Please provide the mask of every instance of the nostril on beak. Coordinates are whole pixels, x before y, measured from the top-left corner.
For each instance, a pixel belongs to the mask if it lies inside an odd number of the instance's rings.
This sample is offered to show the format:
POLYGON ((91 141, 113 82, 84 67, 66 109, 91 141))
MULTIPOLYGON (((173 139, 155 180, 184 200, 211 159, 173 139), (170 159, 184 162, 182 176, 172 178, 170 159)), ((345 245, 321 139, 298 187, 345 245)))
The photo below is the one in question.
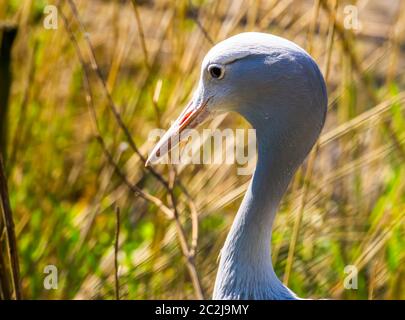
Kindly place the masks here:
POLYGON ((192 111, 189 111, 183 118, 180 123, 180 126, 189 118, 192 113, 192 111))

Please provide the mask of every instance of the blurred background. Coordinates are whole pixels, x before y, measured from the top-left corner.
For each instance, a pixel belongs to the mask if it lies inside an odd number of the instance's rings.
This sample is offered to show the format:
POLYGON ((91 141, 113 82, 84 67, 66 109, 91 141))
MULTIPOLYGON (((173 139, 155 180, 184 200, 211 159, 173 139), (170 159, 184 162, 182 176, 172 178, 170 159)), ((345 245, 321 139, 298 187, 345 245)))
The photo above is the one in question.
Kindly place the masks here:
MULTIPOLYGON (((217 258, 251 176, 236 175, 236 164, 143 167, 145 158, 155 142, 147 138, 153 128, 167 128, 189 99, 198 80, 201 60, 213 44, 242 31, 268 32, 292 40, 307 50, 319 64, 328 85, 329 111, 326 124, 309 166, 305 164, 297 173, 283 200, 275 222, 272 255, 277 275, 299 295, 306 298, 364 299, 405 299, 405 0, 377 1, 299 0, 149 0, 62 0, 0 0, 0 37, 1 43, 0 78, 0 138, 11 210, 2 201, 0 221, 0 273, 2 299, 20 295, 27 299, 188 299, 211 298, 217 267, 217 258), (51 265, 58 269, 57 289, 46 289, 44 268, 51 265), (357 289, 344 289, 350 264, 357 268, 357 289), (10 232, 5 211, 13 212, 15 242, 10 232)), ((233 114, 217 118, 206 126, 213 128, 249 128, 248 124, 239 116, 233 114)))

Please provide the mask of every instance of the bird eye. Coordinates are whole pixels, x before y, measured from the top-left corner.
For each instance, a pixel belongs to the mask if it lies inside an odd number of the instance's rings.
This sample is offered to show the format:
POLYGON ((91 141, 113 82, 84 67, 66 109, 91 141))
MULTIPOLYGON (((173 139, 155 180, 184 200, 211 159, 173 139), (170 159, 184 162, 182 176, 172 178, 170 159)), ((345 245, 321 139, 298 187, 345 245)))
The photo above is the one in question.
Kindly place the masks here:
POLYGON ((213 64, 208 67, 208 70, 211 76, 216 79, 222 79, 224 75, 224 69, 223 67, 219 65, 213 64))

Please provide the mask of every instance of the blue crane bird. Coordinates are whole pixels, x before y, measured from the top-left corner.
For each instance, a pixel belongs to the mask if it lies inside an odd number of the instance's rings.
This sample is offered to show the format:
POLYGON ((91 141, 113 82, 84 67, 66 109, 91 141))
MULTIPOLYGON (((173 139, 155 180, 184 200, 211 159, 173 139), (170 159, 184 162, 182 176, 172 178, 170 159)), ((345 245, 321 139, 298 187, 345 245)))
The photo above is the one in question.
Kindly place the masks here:
POLYGON ((273 221, 281 199, 295 172, 308 154, 319 136, 324 124, 327 110, 327 93, 324 79, 316 63, 302 48, 290 41, 270 34, 247 32, 231 37, 215 45, 205 57, 202 63, 200 81, 191 101, 151 152, 147 164, 153 162, 166 153, 177 144, 178 139, 171 139, 186 129, 194 128, 211 116, 219 113, 233 111, 243 116, 256 131, 258 153, 257 164, 251 181, 222 249, 213 295, 213 299, 297 299, 298 297, 279 280, 272 265, 270 247, 273 221))

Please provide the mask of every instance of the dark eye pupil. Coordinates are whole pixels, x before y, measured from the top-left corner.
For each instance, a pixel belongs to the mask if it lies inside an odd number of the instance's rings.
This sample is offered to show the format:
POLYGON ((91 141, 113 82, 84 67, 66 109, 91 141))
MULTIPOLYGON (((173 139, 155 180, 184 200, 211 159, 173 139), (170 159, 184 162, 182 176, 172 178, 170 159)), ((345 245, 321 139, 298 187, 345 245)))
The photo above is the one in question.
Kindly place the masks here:
POLYGON ((212 67, 210 70, 211 76, 214 78, 219 78, 221 76, 222 72, 221 68, 217 67, 212 67))

